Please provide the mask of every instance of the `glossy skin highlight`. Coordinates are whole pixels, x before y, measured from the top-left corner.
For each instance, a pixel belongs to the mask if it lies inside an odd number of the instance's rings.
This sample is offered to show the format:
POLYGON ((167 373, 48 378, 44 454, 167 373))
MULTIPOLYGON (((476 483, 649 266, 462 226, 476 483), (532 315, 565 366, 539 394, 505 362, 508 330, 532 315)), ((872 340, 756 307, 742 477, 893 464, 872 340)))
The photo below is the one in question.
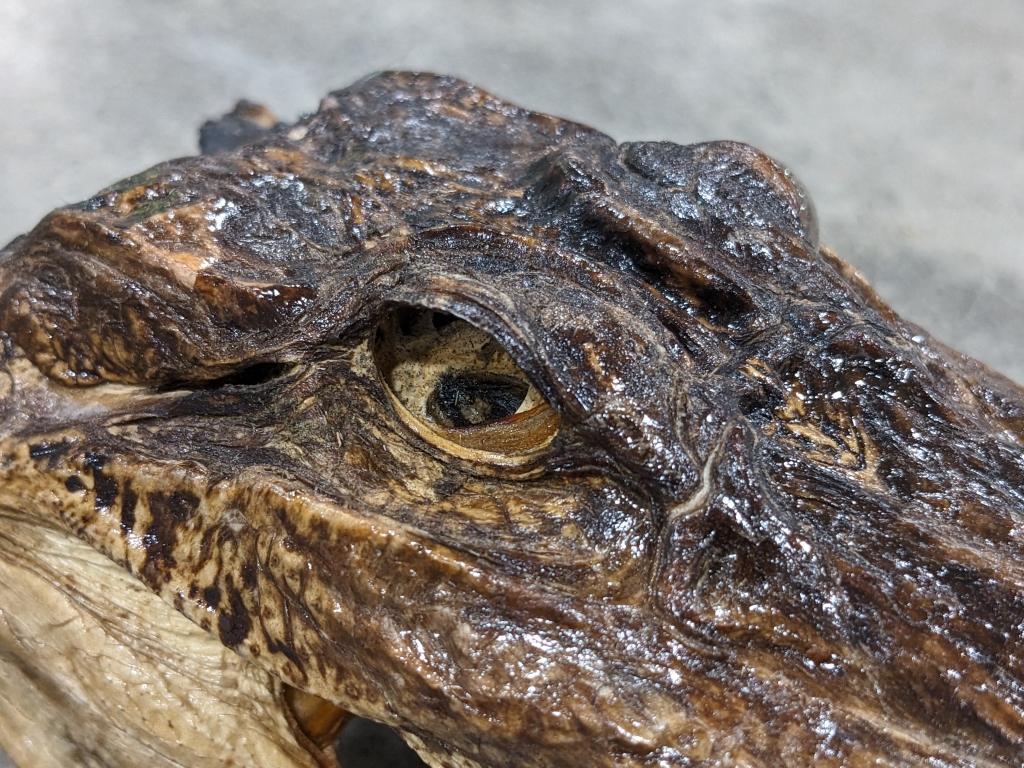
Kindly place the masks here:
MULTIPOLYGON (((65 531, 109 557, 239 657, 237 664, 394 727, 434 766, 540 766, 1017 765, 1024 754, 1024 556, 1024 392, 897 317, 846 264, 820 245, 810 200, 788 172, 752 147, 729 142, 619 144, 590 128, 521 109, 452 78, 391 72, 329 95, 316 113, 286 127, 264 118, 259 139, 229 151, 166 163, 48 217, 0 253, 0 507, 65 531), (504 348, 558 416, 556 436, 521 462, 455 452, 424 438, 396 408, 373 351, 376 329, 399 306, 444 312, 485 331, 504 348)), ((333 760, 297 738, 311 761, 333 760)), ((103 755, 110 764, 130 764, 131 752, 103 755)))

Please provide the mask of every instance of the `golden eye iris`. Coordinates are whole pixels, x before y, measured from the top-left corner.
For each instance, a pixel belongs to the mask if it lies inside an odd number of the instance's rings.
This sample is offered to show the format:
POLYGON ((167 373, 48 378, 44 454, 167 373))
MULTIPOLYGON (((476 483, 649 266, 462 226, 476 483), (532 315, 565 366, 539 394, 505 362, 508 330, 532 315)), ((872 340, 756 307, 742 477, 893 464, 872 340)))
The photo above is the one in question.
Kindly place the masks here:
POLYGON ((374 345, 374 355, 379 372, 399 416, 425 440, 461 458, 504 464, 520 464, 551 442, 558 430, 558 416, 505 349, 488 333, 452 315, 425 309, 403 307, 389 312, 378 327, 374 345))

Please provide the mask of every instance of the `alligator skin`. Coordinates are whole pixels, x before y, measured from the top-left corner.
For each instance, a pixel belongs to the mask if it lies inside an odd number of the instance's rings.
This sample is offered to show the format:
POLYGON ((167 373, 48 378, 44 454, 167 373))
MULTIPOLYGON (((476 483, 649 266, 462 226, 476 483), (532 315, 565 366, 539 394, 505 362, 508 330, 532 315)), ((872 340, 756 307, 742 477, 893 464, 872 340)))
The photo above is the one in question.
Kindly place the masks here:
POLYGON ((516 107, 454 78, 389 72, 328 95, 317 112, 287 127, 250 104, 203 133, 210 154, 168 162, 52 214, 0 253, 0 742, 21 765, 333 765, 285 699, 298 690, 395 728, 433 766, 1017 766, 1024 754, 1024 391, 897 317, 850 267, 819 244, 812 204, 790 173, 755 148, 731 142, 618 144, 594 129, 516 107), (416 412, 382 364, 411 316, 486 332, 539 394, 544 439, 521 413, 444 426, 449 400, 416 412))

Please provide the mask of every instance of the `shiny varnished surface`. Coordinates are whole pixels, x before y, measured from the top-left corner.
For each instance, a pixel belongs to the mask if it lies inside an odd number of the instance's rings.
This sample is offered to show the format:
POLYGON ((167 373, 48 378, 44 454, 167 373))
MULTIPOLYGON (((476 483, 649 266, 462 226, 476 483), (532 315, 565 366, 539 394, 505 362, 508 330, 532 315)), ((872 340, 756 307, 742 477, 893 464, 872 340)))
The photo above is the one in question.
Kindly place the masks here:
MULTIPOLYGON (((919 765, 1016 765, 1024 752, 1021 535, 1024 524, 1024 398, 1018 387, 900 320, 842 260, 819 245, 813 210, 802 188, 776 162, 744 144, 617 143, 590 128, 516 108, 458 80, 388 73, 330 95, 316 114, 237 150, 167 163, 51 215, 1 254, 0 507, 59 523, 119 563, 253 667, 356 713, 395 725, 435 765, 919 765), (556 436, 520 462, 454 452, 423 437, 398 410, 373 348, 381 322, 404 304, 446 313, 484 331, 503 347, 558 416, 556 436)), ((109 753, 107 762, 131 765, 131 753, 109 753)))

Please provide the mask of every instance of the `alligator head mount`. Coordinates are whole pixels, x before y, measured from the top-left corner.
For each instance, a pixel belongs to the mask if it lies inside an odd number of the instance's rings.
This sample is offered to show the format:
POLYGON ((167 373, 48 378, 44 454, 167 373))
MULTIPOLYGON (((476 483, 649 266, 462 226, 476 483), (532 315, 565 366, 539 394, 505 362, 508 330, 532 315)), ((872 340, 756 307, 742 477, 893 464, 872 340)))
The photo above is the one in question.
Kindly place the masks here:
POLYGON ((20 765, 335 766, 332 736, 350 713, 391 727, 432 766, 1011 766, 1024 758, 1024 391, 896 316, 849 266, 819 244, 811 202, 789 173, 760 151, 734 142, 617 144, 597 130, 516 107, 454 78, 391 72, 329 95, 316 113, 288 126, 250 104, 204 130, 205 155, 165 163, 50 215, 0 254, 0 743, 20 765))

